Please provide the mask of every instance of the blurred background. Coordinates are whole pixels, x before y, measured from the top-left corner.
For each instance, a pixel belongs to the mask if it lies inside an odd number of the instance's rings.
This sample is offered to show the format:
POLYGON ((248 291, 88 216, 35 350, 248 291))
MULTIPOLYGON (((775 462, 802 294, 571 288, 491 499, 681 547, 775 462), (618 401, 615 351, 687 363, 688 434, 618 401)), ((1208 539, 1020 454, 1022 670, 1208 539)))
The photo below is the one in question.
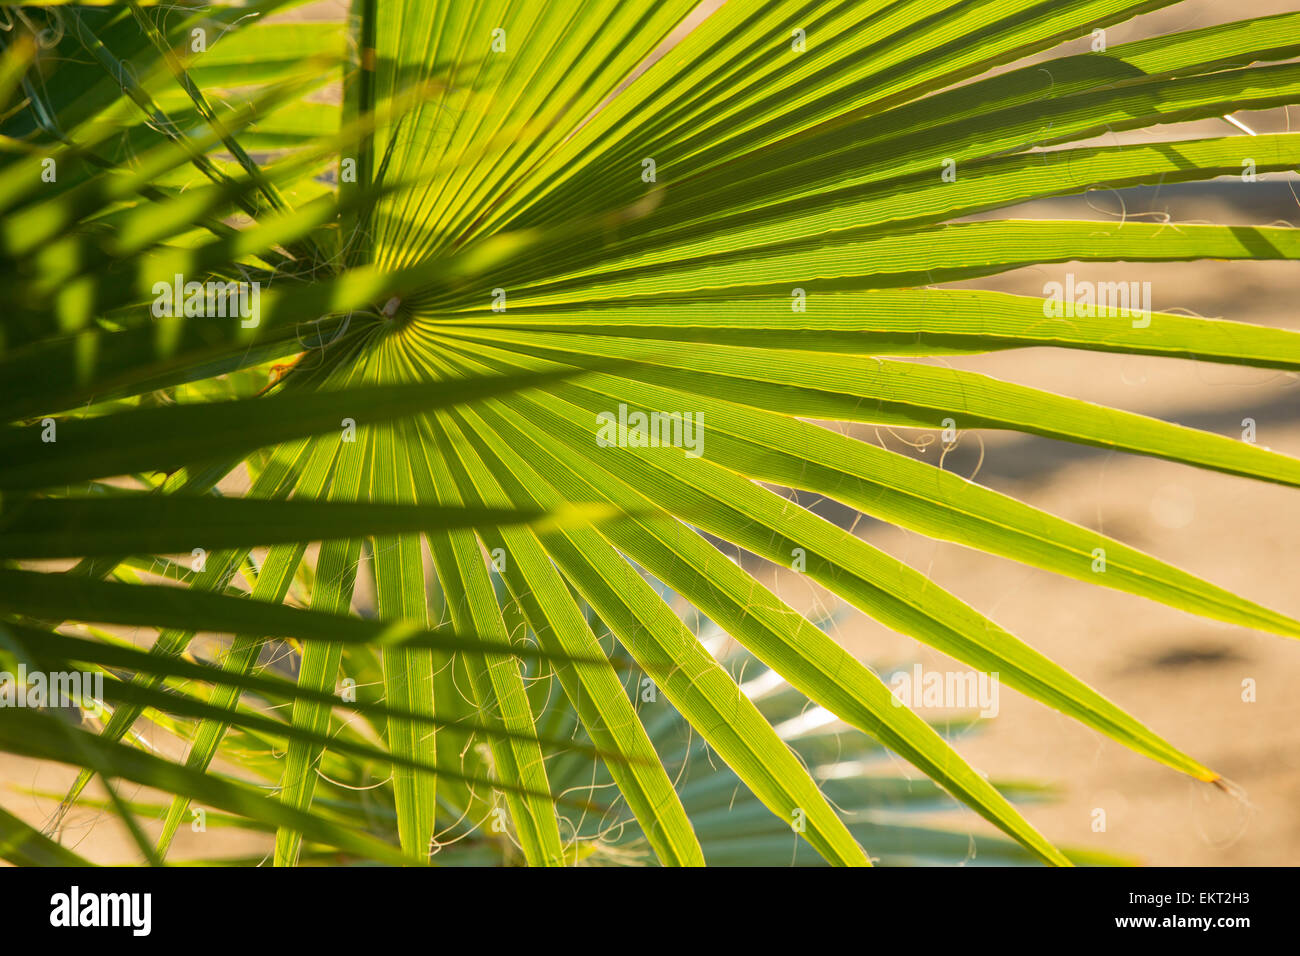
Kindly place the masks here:
MULTIPOLYGON (((1155 865, 1292 865, 1300 863, 1300 648, 1290 640, 1198 618, 1152 603, 863 519, 855 523, 859 535, 918 569, 1056 661, 1233 783, 1232 795, 1181 776, 1004 687, 998 716, 957 741, 957 749, 990 777, 1039 779, 1063 788, 1061 802, 1025 808, 1027 818, 1058 844, 1115 851, 1155 865), (1254 680, 1256 701, 1242 701, 1243 680, 1254 680), (1105 832, 1093 831, 1097 808, 1105 811, 1105 832)), ((1112 537, 1289 615, 1300 616, 1300 496, 1290 489, 1143 458, 1006 432, 964 433, 942 466, 1112 537)), ((942 361, 946 364, 1239 438, 1246 418, 1255 420, 1259 445, 1300 457, 1300 379, 1294 374, 1150 357, 1035 349, 942 361)), ((1285 262, 1202 262, 1182 264, 1071 263, 1027 269, 957 285, 1034 295, 1072 271, 1080 281, 1150 281, 1154 309, 1300 330, 1300 266, 1285 262)), ((1115 229, 1124 221, 1258 225, 1300 225, 1300 178, 1292 173, 1132 190, 1096 190, 1083 197, 1026 204, 982 217, 1091 219, 1115 229)), ((1296 0, 1261 0, 1245 5, 1193 0, 1106 30, 1108 45, 1254 16, 1296 11, 1296 0)), ((870 662, 920 660, 928 670, 966 670, 964 666, 855 614, 838 627, 843 644, 870 662)), ((1224 119, 1106 135, 1091 144, 1241 135, 1247 157, 1250 137, 1224 119)), ((853 435, 933 462, 941 452, 937 434, 858 427, 853 435)), ((1300 110, 1235 113, 1233 117, 1257 133, 1300 130, 1300 110)), ((834 600, 799 579, 781 581, 783 597, 808 606, 834 600)), ((1087 52, 1089 40, 1063 45, 1055 54, 1087 52)))

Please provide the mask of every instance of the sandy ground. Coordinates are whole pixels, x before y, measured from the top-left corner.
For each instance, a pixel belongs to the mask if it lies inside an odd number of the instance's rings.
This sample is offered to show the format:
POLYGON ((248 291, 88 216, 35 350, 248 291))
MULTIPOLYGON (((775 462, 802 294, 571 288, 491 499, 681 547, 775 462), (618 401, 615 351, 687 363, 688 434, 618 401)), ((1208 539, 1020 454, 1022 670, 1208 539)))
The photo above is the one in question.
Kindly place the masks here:
MULTIPOLYGON (((998 716, 956 742, 957 750, 993 778, 1042 780, 1065 789, 1059 804, 1027 807, 1026 815, 1048 836, 1061 844, 1129 853, 1148 863, 1179 865, 1279 865, 1300 863, 1300 735, 1299 648, 1294 641, 1190 616, 1164 606, 872 522, 857 525, 863 538, 911 564, 1121 705, 1159 733, 1241 787, 1236 799, 1160 766, 1003 686, 998 716), (1249 677, 1257 687, 1256 702, 1242 701, 1242 682, 1249 677), (1106 832, 1092 829, 1098 807, 1106 812, 1106 832)), ((1282 612, 1299 615, 1300 505, 1294 491, 1138 457, 1060 446, 1047 440, 986 435, 980 481, 1063 517, 1099 530, 1282 612)), ((1300 455, 1300 395, 1294 382, 1182 362, 1062 355, 1045 351, 964 363, 1015 380, 1053 385, 1065 393, 1102 398, 1132 410, 1149 410, 1185 422, 1254 416, 1269 423, 1267 444, 1300 455)), ((865 660, 893 665, 917 659, 928 670, 966 670, 943 656, 857 615, 837 629, 842 642, 865 660)), ((798 606, 819 600, 806 581, 783 580, 782 594, 798 606)), ((959 472, 974 465, 976 455, 952 453, 944 465, 959 472)))
MULTIPOLYGON (((1128 853, 1149 864, 1286 865, 1300 863, 1300 650, 1296 642, 1194 617, 1145 600, 1060 577, 866 520, 856 528, 868 541, 903 559, 1067 668, 1236 785, 1234 797, 1183 777, 1004 687, 998 716, 956 742, 963 755, 994 778, 1033 779, 1062 787, 1060 802, 1026 807, 1028 818, 1059 844, 1128 853), (1255 681, 1257 700, 1242 701, 1242 681, 1255 681), (1095 830, 1098 809, 1105 811, 1105 832, 1095 830)), ((982 456, 977 435, 967 433, 943 465, 1002 491, 1110 535, 1294 617, 1300 614, 1300 492, 1158 461, 1010 434, 984 433, 982 456)), ((1175 360, 1042 349, 950 360, 949 364, 1238 437, 1243 417, 1256 419, 1259 443, 1300 457, 1300 383, 1295 375, 1175 360)), ((1040 295, 1043 283, 1073 270, 1080 278, 1152 280, 1155 307, 1299 329, 1300 271, 1291 263, 1197 263, 1188 265, 1063 266, 1025 270, 970 285, 1040 295)), ((1293 182, 1273 175, 1251 190, 1233 183, 1126 194, 1124 209, 1130 217, 1150 210, 1178 221, 1265 223, 1300 220, 1293 182)), ((874 664, 919 660, 928 670, 954 667, 946 658, 855 614, 836 629, 846 646, 874 664)), ((61 792, 74 778, 74 771, 6 757, 0 764, 0 805, 36 823, 53 806, 13 788, 61 792)), ((1222 3, 1189 3, 1112 31, 1112 44, 1159 29, 1186 29, 1246 14, 1295 9, 1288 0, 1269 0, 1244 11, 1222 3)), ((67 841, 100 862, 134 859, 135 851, 119 825, 105 814, 81 812, 71 818, 67 841)), ((178 858, 263 852, 268 843, 262 837, 182 830, 173 849, 178 858)), ((1025 217, 1117 218, 1116 197, 1095 195, 1088 201, 1042 203, 1013 212, 1025 217)), ((827 602, 805 579, 787 575, 771 582, 795 606, 812 607, 827 602)), ((1285 110, 1242 117, 1260 131, 1291 129, 1285 110)), ((1231 128, 1215 121, 1178 127, 1178 135, 1226 135, 1231 128)), ((859 436, 907 452, 903 437, 860 428, 859 436)))

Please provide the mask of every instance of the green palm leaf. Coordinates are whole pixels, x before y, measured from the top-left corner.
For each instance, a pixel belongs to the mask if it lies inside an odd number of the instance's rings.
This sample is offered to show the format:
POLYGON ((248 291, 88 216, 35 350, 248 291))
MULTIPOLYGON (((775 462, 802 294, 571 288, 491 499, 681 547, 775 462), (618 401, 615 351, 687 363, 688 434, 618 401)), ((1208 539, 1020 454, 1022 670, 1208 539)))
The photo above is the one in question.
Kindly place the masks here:
MULTIPOLYGON (((939 469, 813 422, 1017 431, 1295 487, 1300 461, 1222 436, 913 358, 1047 346, 1300 369, 1297 332, 1109 306, 1063 320, 1036 298, 931 286, 1045 263, 1300 259, 1293 228, 988 218, 1030 200, 1146 185, 1296 169, 1300 137, 1287 133, 1097 144, 1091 137, 1300 103, 1300 14, 1244 20, 1021 66, 1020 61, 1177 0, 761 1, 696 12, 694 0, 661 3, 356 0, 349 23, 262 21, 291 2, 263 0, 240 12, 49 6, 21 19, 57 25, 43 46, 20 30, 0 35, 0 274, 16 305, 0 319, 0 651, 16 661, 95 668, 109 688, 98 734, 35 712, 0 728, 0 749, 81 768, 60 812, 96 801, 86 788, 96 774, 146 860, 164 860, 194 800, 214 807, 223 823, 275 836, 275 863, 309 862, 329 850, 388 863, 519 861, 540 866, 611 860, 687 865, 763 860, 856 864, 964 859, 965 834, 881 813, 964 804, 1004 834, 980 840, 988 861, 1114 862, 1056 848, 1013 805, 1038 791, 986 779, 872 671, 722 552, 709 536, 813 579, 855 609, 1200 782, 1219 774, 1034 648, 909 567, 780 493, 810 491, 901 527, 1233 624, 1297 638, 1300 623, 1111 538, 939 469), (174 278, 259 285, 257 318, 156 315, 153 289, 174 278), (620 409, 700 415, 701 447, 606 447, 600 415, 620 409), (889 750, 926 779, 860 775, 851 762, 889 750), (181 738, 181 763, 141 750, 139 723, 181 738), (790 731, 790 720, 814 704, 838 722, 834 734, 790 731), (172 795, 167 807, 124 799, 110 781, 132 780, 172 795), (703 641, 704 621, 738 645, 725 655, 703 641), (296 663, 287 679, 263 653, 272 641, 296 663), (132 648, 114 628, 146 628, 152 647, 132 648), (190 46, 194 30, 216 31, 209 50, 190 46), (667 700, 658 712, 642 707, 645 686, 667 700), (162 818, 161 837, 147 836, 138 818, 162 818), (228 635, 205 661, 207 634, 228 635)), ((84 864, 47 834, 0 810, 0 857, 24 864, 84 864)))

